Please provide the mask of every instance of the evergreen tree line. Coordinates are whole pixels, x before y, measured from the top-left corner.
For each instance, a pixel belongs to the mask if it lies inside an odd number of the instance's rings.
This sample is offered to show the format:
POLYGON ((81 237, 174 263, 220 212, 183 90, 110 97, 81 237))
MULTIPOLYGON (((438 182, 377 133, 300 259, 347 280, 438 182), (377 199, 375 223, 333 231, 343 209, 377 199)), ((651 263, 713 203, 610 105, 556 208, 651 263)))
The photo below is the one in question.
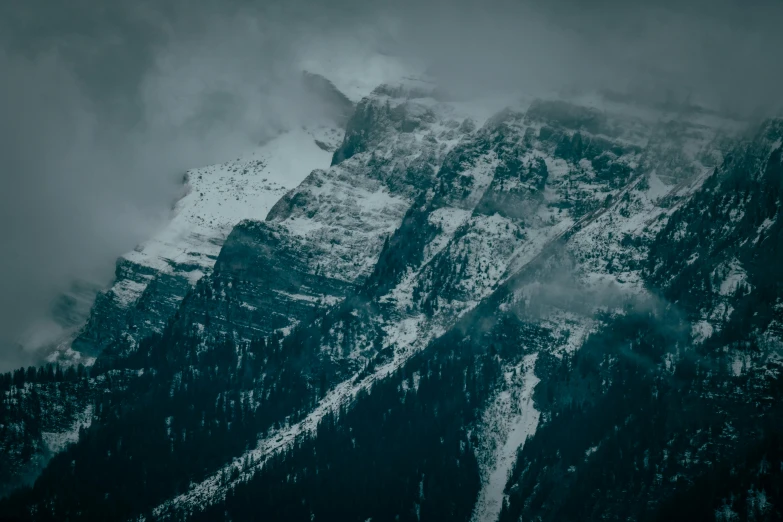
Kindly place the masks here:
POLYGON ((783 389, 778 381, 767 379, 766 369, 737 376, 732 372, 730 356, 703 356, 684 349, 681 339, 672 336, 669 323, 642 313, 608 320, 604 329, 591 336, 577 353, 562 360, 540 355, 536 372, 543 378, 536 390, 536 403, 548 412, 549 418, 522 449, 506 489, 509 499, 502 512, 500 521, 533 520, 547 521, 590 520, 715 520, 715 513, 727 502, 738 513, 746 513, 737 520, 780 520, 780 508, 765 514, 765 518, 750 518, 742 506, 748 502, 749 492, 764 490, 770 501, 778 506, 783 498, 780 428, 783 424, 783 408, 779 407, 783 389), (769 463, 766 473, 757 473, 765 458, 769 463))
POLYGON ((349 346, 361 332, 348 303, 327 312, 322 310, 284 339, 281 333, 247 342, 237 342, 228 336, 206 337, 195 328, 182 328, 174 318, 163 334, 143 339, 135 349, 114 347, 110 356, 99 359, 92 372, 100 390, 95 395, 95 421, 80 436, 78 442, 53 458, 34 485, 0 502, 0 512, 21 520, 118 520, 142 514, 166 500, 188 490, 190 484, 202 480, 237 455, 256 445, 259 436, 300 420, 333 385, 358 371, 353 362, 334 361, 323 349, 325 338, 336 323, 354 320, 342 342, 349 346))
POLYGON ((26 368, 22 367, 13 371, 7 372, 0 374, 0 391, 9 391, 13 387, 21 388, 27 383, 33 384, 59 382, 75 382, 89 377, 88 369, 82 364, 75 366, 71 365, 65 366, 55 363, 48 363, 40 367, 30 366, 26 368))
POLYGON ((518 360, 526 352, 519 341, 534 334, 514 316, 499 318, 483 318, 495 325, 488 331, 479 327, 478 317, 473 317, 475 328, 456 330, 439 339, 397 371, 357 397, 353 405, 323 419, 314 435, 297 441, 295 446, 269 458, 251 479, 232 488, 223 501, 194 514, 178 513, 175 518, 194 521, 307 520, 384 521, 469 520, 481 485, 475 450, 478 440, 477 421, 487 402, 498 390, 504 361, 518 360))
POLYGON ((7 494, 37 472, 48 460, 50 451, 43 438, 45 432, 58 433, 71 428, 78 415, 84 411, 91 399, 92 390, 85 367, 65 367, 55 364, 48 364, 39 368, 32 367, 20 369, 0 375, 0 447, 4 448, 0 455, 0 496, 7 494))

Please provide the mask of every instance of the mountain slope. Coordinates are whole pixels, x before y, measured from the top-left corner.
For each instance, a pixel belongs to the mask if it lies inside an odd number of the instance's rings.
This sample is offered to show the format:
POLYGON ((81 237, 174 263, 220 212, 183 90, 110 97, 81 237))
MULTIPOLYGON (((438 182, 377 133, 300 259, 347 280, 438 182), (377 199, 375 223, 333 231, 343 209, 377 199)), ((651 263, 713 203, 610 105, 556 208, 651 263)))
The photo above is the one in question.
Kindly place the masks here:
MULTIPOLYGON (((176 203, 171 221, 152 238, 118 260, 115 281, 107 291, 99 293, 90 307, 95 292, 76 284, 73 291, 59 299, 52 319, 67 329, 48 359, 67 365, 82 362, 90 366, 98 356, 111 361, 123 352, 130 352, 149 335, 160 334, 177 311, 182 301, 202 276, 211 273, 225 239, 239 220, 252 217, 262 219, 286 191, 295 186, 314 168, 327 165, 342 136, 338 124, 344 124, 346 111, 351 111, 353 106, 330 82, 321 76, 304 73, 304 89, 326 114, 315 118, 313 125, 284 132, 241 157, 227 163, 189 171, 183 178, 184 196, 176 203)), ((95 398, 93 392, 106 386, 91 379, 88 386, 89 394, 68 385, 61 386, 56 400, 66 406, 65 410, 53 412, 52 418, 33 423, 18 423, 18 415, 46 416, 47 408, 39 408, 39 401, 30 404, 15 399, 15 388, 6 391, 7 400, 13 404, 3 414, 11 417, 0 425, 18 427, 18 433, 3 444, 4 454, 3 465, 16 470, 7 474, 8 484, 31 480, 53 453, 40 426, 51 425, 51 437, 68 437, 72 423, 79 421, 79 415, 95 398), (30 451, 21 451, 23 441, 34 448, 30 451)))
POLYGON ((737 135, 740 123, 701 111, 668 112, 603 100, 538 100, 518 102, 490 117, 484 106, 442 100, 426 81, 381 86, 357 104, 341 141, 328 156, 329 167, 314 170, 262 216, 252 215, 233 226, 215 259, 198 282, 167 308, 150 305, 148 329, 104 349, 91 373, 94 415, 77 442, 52 460, 34 486, 0 502, 0 512, 23 519, 253 520, 258 519, 394 520, 775 519, 780 499, 779 382, 781 334, 780 219, 782 178, 780 122, 771 120, 752 136, 737 135))
MULTIPOLYGON (((455 309, 442 306, 443 310, 435 311, 427 298, 413 297, 422 285, 432 285, 433 267, 439 254, 448 260, 442 263, 452 269, 461 265, 469 269, 474 262, 479 267, 491 260, 497 262, 505 259, 480 242, 476 250, 458 248, 473 227, 479 228, 473 237, 487 238, 489 247, 497 237, 487 236, 486 220, 495 225, 496 230, 508 231, 513 221, 493 223, 499 216, 495 213, 487 217, 479 204, 494 193, 486 188, 508 182, 509 161, 517 162, 518 155, 535 140, 522 138, 529 134, 524 125, 509 132, 508 121, 521 120, 521 114, 504 113, 494 119, 472 139, 457 147, 446 159, 438 175, 440 183, 432 195, 430 205, 417 201, 403 220, 402 226, 387 243, 374 272, 356 299, 347 301, 351 314, 341 313, 343 320, 330 323, 329 334, 315 344, 324 347, 334 344, 335 330, 342 340, 350 339, 359 350, 364 342, 372 354, 372 343, 383 347, 359 380, 339 386, 322 401, 322 405, 304 420, 279 434, 274 434, 243 458, 222 472, 222 477, 240 470, 248 474, 247 464, 262 460, 298 435, 309 432, 332 405, 343 403, 402 365, 416 350, 426 346, 428 340, 454 322, 464 308, 471 309, 471 300, 455 309), (504 161, 497 162, 497 151, 507 149, 509 142, 520 144, 521 149, 503 155, 504 161), (376 340, 354 338, 349 332, 378 331, 376 340), (453 234, 461 225, 468 222, 462 235, 453 234), (468 208, 477 208, 472 217, 464 209, 466 199, 468 208), (444 220, 429 216, 449 216, 443 227, 444 220)), ((220 495, 222 490, 216 476, 178 499, 175 505, 193 506, 220 495)), ((476 285, 486 275, 478 270, 469 276, 453 277, 457 284, 471 283, 472 297, 478 301, 487 291, 476 285)), ((531 244, 519 241, 532 259, 547 243, 545 235, 539 242, 531 244)), ((437 300, 451 294, 449 282, 442 279, 437 282, 437 300)), ((556 139, 552 145, 541 144, 536 147, 551 158, 561 139, 556 139)), ((564 178, 584 176, 583 170, 576 166, 571 171, 563 161, 564 178)), ((532 171, 522 168, 514 173, 524 182, 532 171)), ((497 268, 490 272, 496 281, 505 271, 497 268)), ((559 228, 551 223, 551 238, 557 239, 559 228)), ((502 246, 507 237, 519 232, 516 228, 506 236, 500 235, 499 242, 502 246)), ((506 259, 511 260, 513 250, 507 250, 506 259)), ((547 105, 537 103, 536 110, 547 105)), ((451 299, 449 305, 461 301, 451 299)), ((527 187, 523 199, 531 187, 527 187)))
POLYGON ((312 169, 328 164, 329 153, 316 144, 316 139, 323 143, 335 140, 337 131, 333 129, 318 129, 314 131, 296 130, 287 132, 265 144, 245 158, 232 162, 187 172, 185 181, 188 192, 177 204, 174 218, 158 235, 118 261, 115 282, 109 291, 99 296, 87 325, 73 345, 76 350, 97 355, 104 349, 122 341, 134 344, 151 333, 162 331, 167 319, 172 316, 187 293, 205 274, 211 273, 225 239, 238 221, 251 217, 264 218, 274 204, 285 192, 298 184, 312 169))
MULTIPOLYGON (((215 393, 220 404, 224 400, 244 406, 235 412, 244 418, 242 430, 232 429, 239 424, 232 419, 214 419, 215 425, 200 423, 202 436, 190 436, 184 446, 174 445, 172 454, 155 467, 161 475, 155 483, 142 480, 137 484, 155 497, 178 489, 183 478, 191 473, 201 474, 213 464, 193 453, 205 440, 212 440, 213 457, 226 459, 236 452, 236 445, 248 444, 254 434, 267 430, 307 405, 318 390, 309 388, 309 374, 299 374, 304 358, 278 345, 282 332, 259 338, 254 336, 250 345, 236 345, 233 331, 228 338, 216 319, 196 323, 185 319, 189 313, 208 315, 215 301, 231 312, 245 303, 233 298, 254 282, 245 276, 241 280, 233 274, 224 287, 230 291, 216 299, 213 291, 227 271, 243 267, 231 266, 237 242, 228 241, 225 248, 226 266, 219 260, 214 277, 204 278, 183 302, 171 325, 163 331, 162 337, 154 335, 136 345, 128 344, 117 350, 108 350, 99 358, 95 370, 112 375, 125 367, 140 368, 139 378, 125 389, 110 393, 105 398, 107 405, 126 405, 130 407, 121 418, 101 416, 101 422, 94 423, 96 437, 91 444, 113 444, 111 435, 136 426, 134 433, 146 425, 152 434, 164 426, 175 426, 181 419, 188 425, 199 420, 170 414, 182 411, 182 401, 192 401, 192 393, 215 393), (213 370, 203 373, 204 364, 216 364, 213 370), (165 478, 173 474, 182 478, 174 480, 165 478), (216 431, 223 433, 219 440, 216 431), (160 487, 167 479, 168 486, 160 487)), ((360 213, 379 212, 378 225, 366 227, 362 241, 373 247, 367 239, 375 237, 375 249, 382 246, 382 233, 391 228, 380 220, 404 211, 404 197, 411 191, 398 181, 404 178, 408 161, 391 161, 384 169, 366 165, 373 158, 367 154, 354 156, 329 170, 335 179, 328 182, 334 187, 323 201, 327 211, 333 199, 349 212, 353 207, 360 213), (350 168, 356 173, 369 172, 364 179, 358 178, 351 198, 342 199, 342 189, 348 187, 345 171, 350 168), (386 197, 387 206, 377 206, 377 194, 367 191, 367 186, 383 190, 381 183, 387 183, 397 196, 386 197), (362 206, 369 197, 370 207, 362 206)), ((147 474, 144 454, 160 450, 145 438, 124 437, 123 452, 112 451, 108 459, 88 459, 82 469, 94 469, 85 485, 111 484, 114 470, 124 466, 129 474, 147 474)), ((346 228, 325 213, 311 220, 325 230, 311 235, 310 244, 314 246, 322 260, 334 259, 349 281, 356 263, 346 263, 341 251, 330 254, 331 238, 338 238, 346 228), (324 234, 330 242, 322 247, 324 234)), ((422 139, 427 128, 418 133, 400 133, 398 143, 404 159, 410 149, 425 162, 430 154, 438 154, 442 148, 422 139)), ((419 112, 422 103, 438 105, 434 100, 420 102, 403 96, 394 109, 411 122, 407 108, 397 108, 402 102, 419 112)), ((300 191, 318 189, 324 174, 317 171, 300 187, 300 191)), ((307 250, 294 251, 316 279, 321 274, 316 263, 308 264, 307 250)), ((104 516, 115 516, 129 505, 115 501, 104 516)), ((260 227, 273 227, 286 233, 287 228, 272 220, 268 225, 260 222, 260 227)), ((388 95, 381 91, 380 109, 386 114, 388 95)), ((450 142, 456 141, 452 126, 442 132, 450 142)), ((42 482, 53 479, 56 467, 53 462, 50 477, 45 471, 42 482)), ((293 295, 290 300, 316 304, 293 295)), ((241 332, 242 323, 238 321, 230 324, 241 332)), ((248 222, 238 226, 238 232, 246 226, 258 226, 248 222)), ((424 106, 427 119, 434 112, 424 106)), ((144 504, 136 501, 134 509, 142 509, 144 504)), ((293 267, 280 258, 280 266, 293 267)), ((257 259, 258 251, 244 261, 257 259)), ((179 432, 171 427, 168 434, 179 432)), ((418 168, 413 160, 410 168, 418 168)), ((290 342, 300 343, 301 337, 290 342)))
MULTIPOLYGON (((569 341, 573 344, 579 341, 570 340, 568 336, 563 336, 563 331, 559 328, 555 328, 558 326, 557 321, 548 321, 549 325, 545 324, 549 328, 543 328, 540 326, 534 327, 531 332, 530 327, 526 327, 514 336, 507 335, 510 333, 505 329, 510 327, 509 322, 513 325, 514 322, 519 320, 515 318, 518 311, 511 310, 513 312, 507 320, 499 319, 491 321, 491 324, 496 324, 503 325, 500 327, 494 327, 499 328, 500 332, 506 332, 502 334, 505 342, 510 342, 513 348, 513 341, 517 339, 523 340, 523 346, 533 344, 541 347, 546 346, 548 350, 561 346, 565 343, 567 347, 568 341, 569 341)), ((468 325, 472 324, 473 326, 468 326, 462 321, 456 332, 464 331, 470 331, 475 329, 475 323, 478 322, 479 324, 484 323, 489 319, 486 318, 496 314, 489 313, 485 310, 481 313, 473 314, 473 317, 466 319, 468 321, 468 325)), ((642 203, 635 201, 638 203, 647 205, 647 209, 653 206, 650 202, 649 198, 645 195, 651 190, 645 187, 644 194, 640 191, 635 191, 634 196, 634 200, 643 199, 642 203)), ((623 214, 628 212, 622 204, 618 204, 611 207, 612 211, 609 216, 616 214, 617 217, 622 217, 623 214)), ((585 224, 585 231, 582 235, 584 236, 590 234, 596 234, 597 229, 605 232, 605 228, 599 229, 596 227, 591 228, 589 224, 585 224)), ((411 368, 406 365, 402 371, 404 375, 416 375, 415 363, 410 363, 414 365, 414 368, 411 368)), ((183 499, 186 505, 192 506, 195 499, 193 496, 188 496, 183 499)), ((519 348, 514 347, 513 349, 516 354, 510 357, 511 361, 516 361, 519 356, 518 353, 519 348)), ((379 266, 383 265, 387 267, 394 266, 394 263, 384 263, 384 258, 382 254, 381 260, 379 262, 379 266)), ((381 378, 390 371, 384 367, 380 367, 384 369, 375 376, 381 378)), ((591 215, 592 222, 590 219, 584 221, 587 223, 593 223, 598 222, 598 218, 595 215, 591 215)), ((530 270, 527 272, 532 272, 537 277, 541 277, 540 271, 541 267, 535 270, 537 271, 530 270)), ((479 333, 484 330, 493 328, 491 325, 483 325, 478 331, 479 333)), ((578 233, 581 229, 572 230, 571 231, 572 237, 580 237, 578 233)), ((388 280, 391 272, 387 269, 384 273, 383 280, 388 280)), ((242 511, 241 509, 237 511, 231 511, 232 516, 241 516, 242 511)), ((259 452, 253 454, 255 458, 263 457, 264 453, 257 453, 259 452)), ((669 184, 669 189, 674 189, 681 191, 683 187, 673 187, 669 184)), ((514 283, 515 285, 519 284, 521 275, 516 278, 514 283)), ((410 242, 404 242, 400 241, 400 245, 410 246, 410 242)), ((378 411, 385 411, 385 409, 376 404, 378 411)), ((415 443, 410 442, 409 444, 414 444, 410 451, 414 451, 415 443)), ((508 311, 505 314, 501 313, 500 316, 509 316, 508 311)), ((385 513, 381 512, 375 512, 376 515, 382 515, 385 513)), ((397 377, 393 377, 388 378, 393 382, 397 377)), ((408 388, 402 383, 402 389, 404 390, 408 388)), ((405 395, 400 399, 406 402, 409 399, 404 399, 405 395)), ((250 493, 251 497, 255 498, 255 493, 250 493)), ((508 294, 507 290, 505 295, 509 295, 513 296, 514 294, 508 294)), ((340 463, 335 461, 333 465, 337 465, 340 463)), ((213 491, 211 495, 219 494, 213 491)), ((600 216, 604 216, 604 212, 601 212, 600 216)), ((567 306, 565 312, 569 312, 568 308, 567 306)), ((360 402, 357 402, 357 409, 359 406, 360 402)), ((318 495, 314 493, 311 494, 317 497, 318 495)), ((537 315, 541 312, 537 312, 533 315, 537 315)), ((328 478, 324 478, 324 480, 332 480, 328 478)), ((304 497, 309 498, 308 493, 304 497)), ((417 226, 418 231, 422 229, 417 226)), ((655 212, 653 212, 653 216, 656 216, 655 212)), ((528 273, 528 277, 533 274, 528 273)), ((308 454, 305 450, 303 454, 308 454)), ((195 491, 200 491, 197 487, 195 491)), ((266 472, 261 471, 262 475, 266 472)), ((621 239, 618 238, 618 244, 621 239)), ((547 319, 553 319, 551 316, 547 319)), ((370 401, 373 399, 364 399, 370 401)), ((400 378, 405 379, 402 375, 400 378)), ((319 431, 318 437, 321 436, 319 431)), ((577 158, 577 160, 581 160, 581 158, 577 158)), ((638 216, 634 216, 634 218, 638 218, 638 216)), ((398 389, 400 389, 400 385, 398 385, 398 389)), ((257 479, 253 479, 252 483, 257 479)), ((617 200, 622 201, 622 198, 617 200)), ((405 228, 405 223, 402 230, 405 228)), ((214 512, 208 512, 211 513, 214 515, 214 512)), ((471 279, 465 278, 469 281, 471 279)), ((557 252, 556 249, 553 253, 557 252)), ((635 180, 638 182, 641 180, 635 180)), ((651 210, 647 211, 651 213, 651 210)), ((409 238, 412 236, 406 236, 409 238)), ((554 319, 558 319, 555 316, 554 319)), ((492 349, 498 349, 497 347, 492 349)), ((525 382, 525 379, 521 380, 525 382)), ((285 463, 281 465, 285 466, 285 463)), ((274 474, 274 471, 270 472, 274 474)), ((414 513, 412 511, 408 513, 414 513)))

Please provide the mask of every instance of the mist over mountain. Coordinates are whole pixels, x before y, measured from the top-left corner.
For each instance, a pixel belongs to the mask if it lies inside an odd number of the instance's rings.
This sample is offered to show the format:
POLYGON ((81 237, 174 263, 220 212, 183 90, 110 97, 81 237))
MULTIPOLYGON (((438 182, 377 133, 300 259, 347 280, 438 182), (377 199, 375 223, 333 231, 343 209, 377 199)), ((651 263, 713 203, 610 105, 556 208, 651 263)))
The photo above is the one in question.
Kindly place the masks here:
MULTIPOLYGON (((63 10, 53 3, 41 2, 20 6, 4 5, 5 47, 0 54, 3 72, 3 128, 2 217, 3 235, 9 240, 0 270, 4 275, 0 337, 4 369, 37 360, 36 348, 57 339, 61 329, 49 319, 52 302, 77 280, 101 287, 111 282, 114 260, 165 224, 176 201, 182 194, 181 181, 186 169, 226 161, 285 130, 321 119, 330 110, 307 98, 300 81, 305 56, 297 28, 263 18, 255 11, 238 13, 236 9, 216 6, 117 4, 110 7, 85 2, 63 10)), ((360 48, 346 65, 355 68, 364 66, 365 56, 360 48)))
POLYGON ((115 2, 34 0, 0 5, 0 238, 0 513, 1 520, 349 520, 464 521, 660 520, 771 521, 783 518, 783 219, 782 5, 779 1, 497 0, 363 1, 144 0, 115 2))

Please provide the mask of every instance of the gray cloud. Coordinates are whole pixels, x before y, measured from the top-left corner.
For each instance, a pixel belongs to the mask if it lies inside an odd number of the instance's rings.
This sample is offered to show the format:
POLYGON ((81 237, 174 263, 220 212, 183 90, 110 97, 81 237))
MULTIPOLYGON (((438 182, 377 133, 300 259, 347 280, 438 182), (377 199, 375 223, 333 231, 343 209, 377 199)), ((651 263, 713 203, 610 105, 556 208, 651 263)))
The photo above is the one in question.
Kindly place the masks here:
POLYGON ((32 334, 34 346, 59 333, 47 318, 52 301, 77 279, 105 285, 111 278, 115 258, 134 247, 165 222, 181 188, 184 170, 229 159, 282 130, 320 117, 323 108, 303 94, 298 51, 285 27, 238 9, 221 11, 218 17, 210 6, 192 15, 177 9, 178 18, 141 6, 104 14, 96 20, 72 20, 65 26, 47 27, 39 39, 22 33, 0 48, 0 229, 3 252, 0 260, 0 370, 34 361, 39 354, 19 351, 15 347, 21 336, 32 334))
POLYGON ((779 49, 783 48, 783 33, 778 29, 783 13, 783 3, 778 0, 739 1, 735 0, 571 0, 462 2, 462 8, 450 9, 451 1, 433 2, 427 14, 401 26, 411 54, 425 55, 447 83, 474 90, 518 86, 534 92, 573 88, 589 90, 606 88, 664 98, 673 94, 687 96, 718 109, 743 112, 780 103, 779 86, 783 78, 779 49))
POLYGON ((322 67, 320 72, 353 70, 356 77, 372 76, 363 59, 375 53, 393 55, 413 70, 427 70, 446 88, 460 95, 515 90, 535 92, 578 88, 626 90, 657 98, 688 95, 718 108, 746 112, 778 105, 783 70, 778 54, 783 45, 783 3, 778 1, 692 0, 688 1, 594 0, 511 1, 503 0, 358 1, 275 0, 262 3, 245 0, 119 0, 114 2, 30 0, 0 4, 0 233, 4 252, 0 259, 0 368, 21 362, 16 353, 5 349, 36 319, 45 314, 52 299, 76 278, 108 282, 115 258, 145 238, 166 219, 185 169, 227 159, 278 130, 312 117, 319 109, 300 93, 298 79, 302 63, 322 67))

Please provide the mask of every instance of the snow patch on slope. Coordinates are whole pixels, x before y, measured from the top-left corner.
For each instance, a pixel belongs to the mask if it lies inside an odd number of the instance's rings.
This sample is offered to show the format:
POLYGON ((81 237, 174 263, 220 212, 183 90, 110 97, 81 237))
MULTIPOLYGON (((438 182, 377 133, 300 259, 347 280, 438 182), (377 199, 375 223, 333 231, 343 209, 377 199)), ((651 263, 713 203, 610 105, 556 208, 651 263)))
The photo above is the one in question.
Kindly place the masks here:
POLYGON ((467 221, 471 214, 471 210, 451 207, 445 207, 434 210, 428 217, 429 223, 440 228, 442 233, 438 234, 436 238, 425 246, 423 264, 427 263, 445 247, 453 236, 457 229, 467 221))
POLYGON ((173 220, 152 239, 124 257, 130 261, 166 273, 173 273, 177 264, 187 265, 183 272, 193 274, 195 280, 213 267, 223 242, 236 224, 245 219, 263 220, 272 206, 289 190, 297 185, 314 169, 328 166, 332 156, 316 144, 314 140, 334 142, 339 139, 339 131, 335 129, 321 128, 316 130, 298 129, 281 134, 244 157, 227 163, 193 170, 187 173, 188 194, 177 203, 173 220))
POLYGON ((736 292, 739 287, 747 284, 747 275, 740 262, 735 257, 724 270, 726 274, 721 283, 719 289, 719 294, 723 296, 729 296, 736 292))
POLYGON ((538 353, 526 355, 520 364, 505 373, 506 389, 500 393, 485 413, 483 421, 487 439, 482 449, 490 449, 482 479, 483 483, 471 521, 476 522, 495 522, 498 518, 503 503, 505 487, 518 452, 524 445, 528 437, 534 434, 538 426, 540 413, 536 409, 532 398, 533 390, 540 380, 533 372, 538 353))
POLYGON ((74 421, 69 429, 61 432, 42 432, 42 438, 48 450, 53 454, 58 453, 64 449, 70 444, 78 441, 81 427, 87 428, 92 424, 93 405, 90 404, 79 414, 75 416, 74 421))
POLYGON ((421 330, 423 316, 402 321, 387 332, 394 343, 398 343, 395 355, 391 361, 379 367, 371 375, 359 380, 355 378, 344 381, 332 388, 313 410, 301 421, 284 427, 271 433, 259 442, 256 448, 245 453, 203 481, 191 487, 189 491, 174 498, 157 507, 154 511, 155 516, 165 515, 184 507, 191 509, 208 506, 216 501, 234 484, 248 480, 257 469, 271 456, 290 447, 300 438, 313 434, 321 420, 329 413, 337 413, 342 406, 350 404, 360 391, 370 389, 375 382, 393 374, 416 350, 411 348, 410 344, 415 344, 423 338, 421 330), (238 473, 238 477, 226 484, 225 477, 229 477, 233 473, 238 473))

